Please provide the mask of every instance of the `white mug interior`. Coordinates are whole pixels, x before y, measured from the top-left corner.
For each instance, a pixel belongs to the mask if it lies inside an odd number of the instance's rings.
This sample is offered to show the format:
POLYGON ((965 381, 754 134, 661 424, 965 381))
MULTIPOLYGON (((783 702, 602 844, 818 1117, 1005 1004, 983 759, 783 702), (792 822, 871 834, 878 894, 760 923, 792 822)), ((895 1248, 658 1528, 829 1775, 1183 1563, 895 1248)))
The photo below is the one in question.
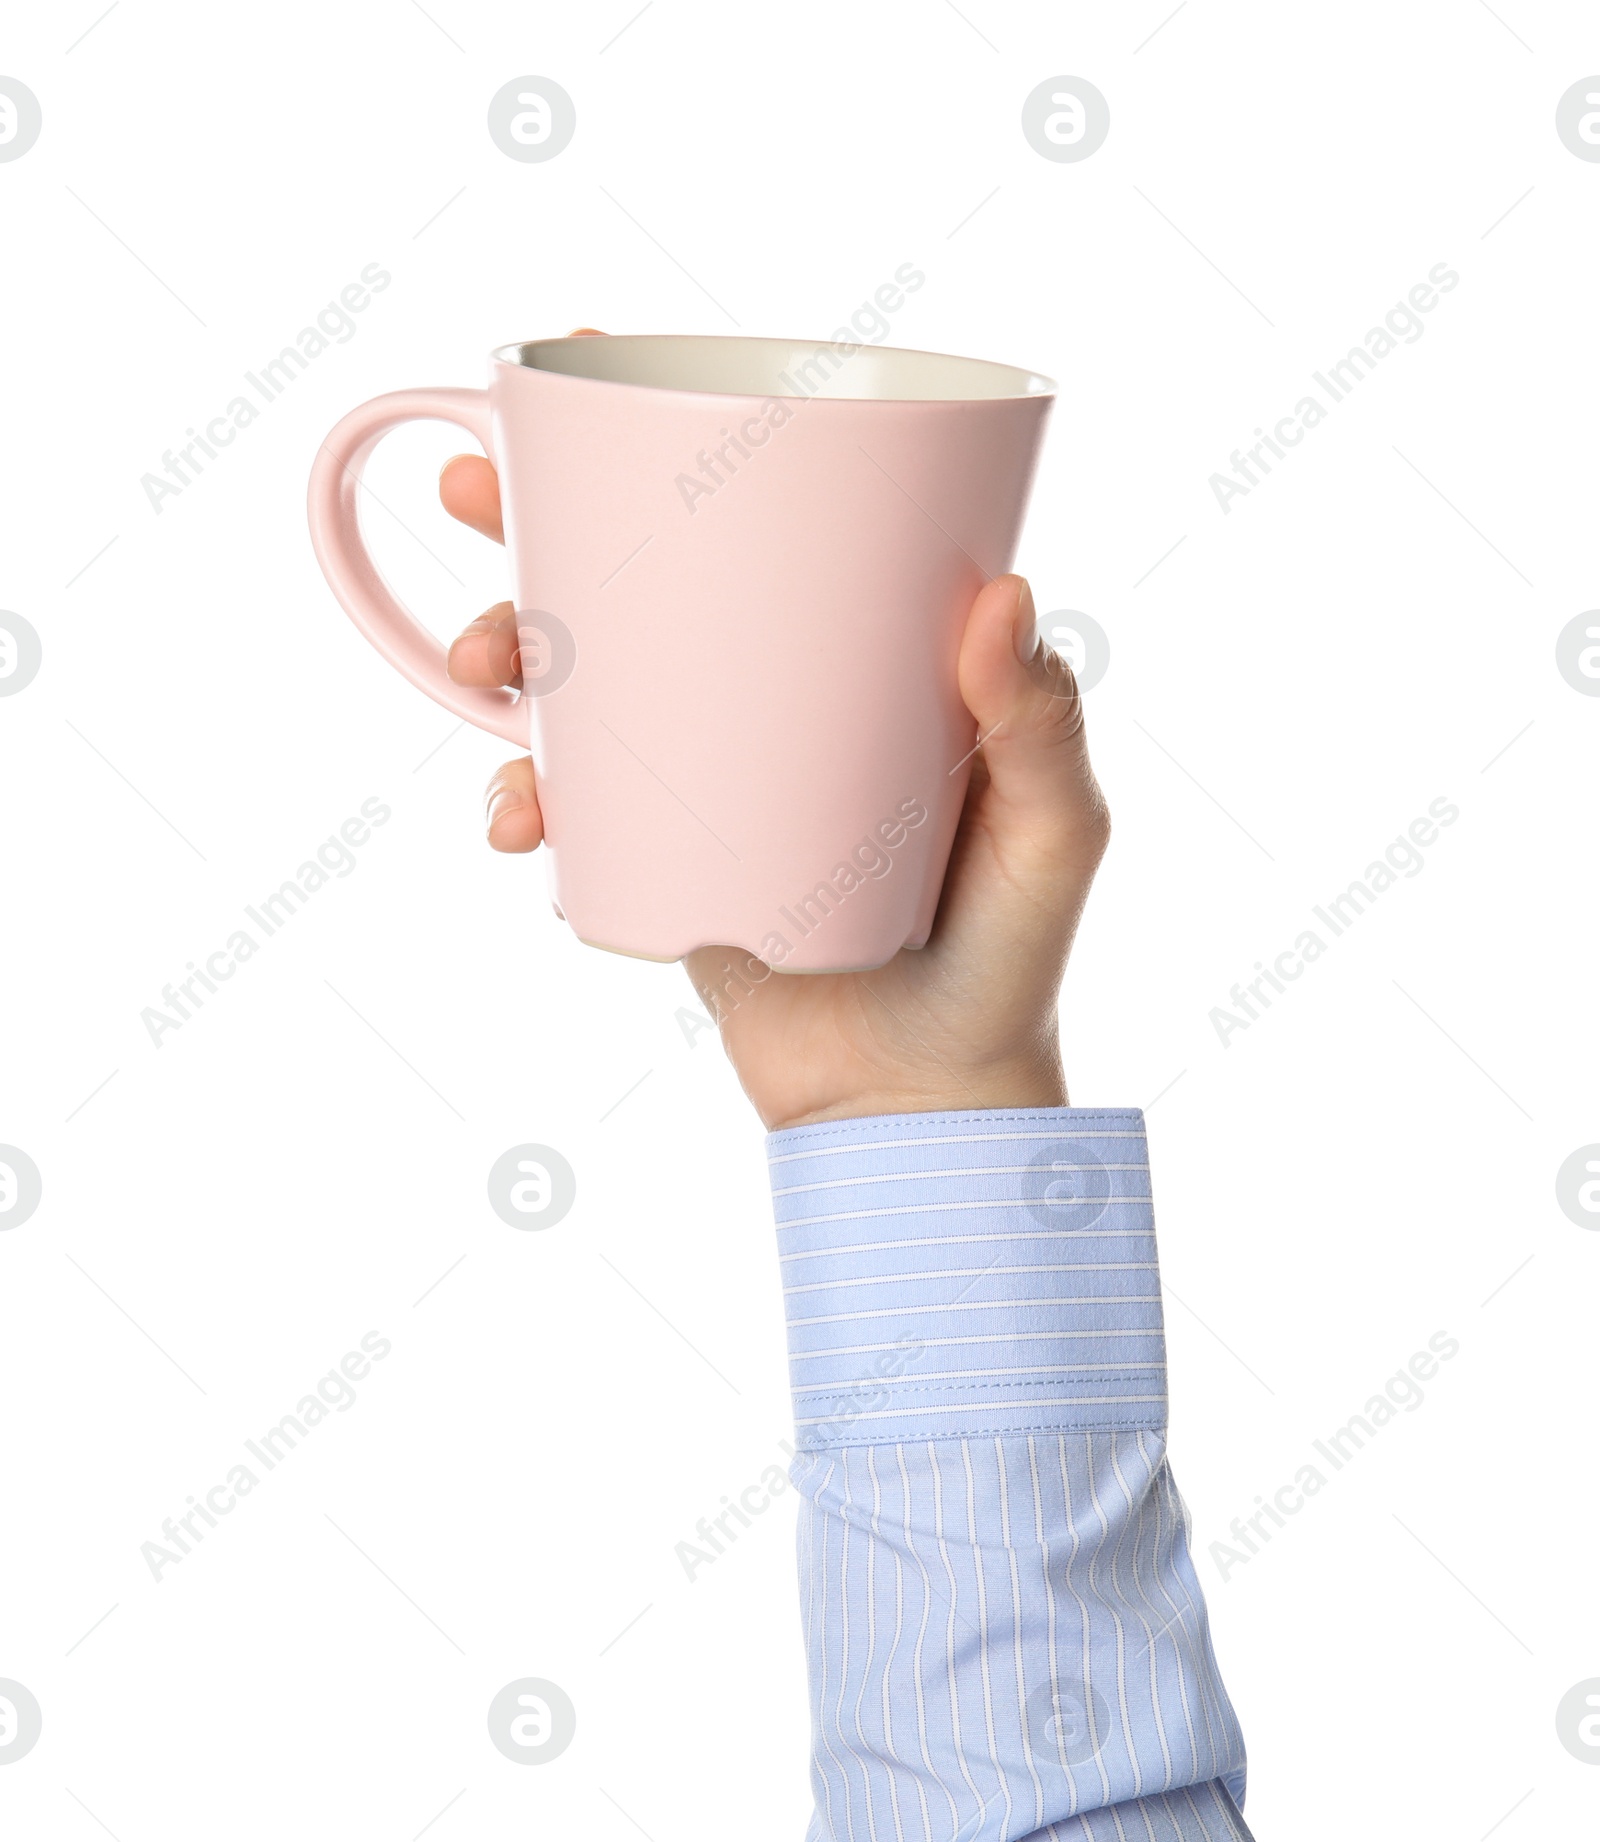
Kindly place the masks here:
POLYGON ((806 343, 787 339, 682 335, 619 335, 570 337, 509 345, 492 354, 501 362, 603 382, 676 391, 766 398, 811 397, 890 401, 966 401, 1053 395, 1054 381, 1031 371, 985 360, 868 344, 806 343))

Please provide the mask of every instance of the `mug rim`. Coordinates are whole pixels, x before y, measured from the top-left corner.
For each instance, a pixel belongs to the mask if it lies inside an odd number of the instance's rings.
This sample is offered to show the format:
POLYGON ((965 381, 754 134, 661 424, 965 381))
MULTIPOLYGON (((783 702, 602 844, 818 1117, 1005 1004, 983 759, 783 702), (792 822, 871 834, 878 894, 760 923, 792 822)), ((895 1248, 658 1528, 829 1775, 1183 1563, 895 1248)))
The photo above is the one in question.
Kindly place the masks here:
POLYGON ((1020 387, 979 395, 834 397, 821 392, 712 390, 550 369, 526 361, 521 355, 530 348, 590 346, 604 340, 617 344, 648 341, 654 344, 721 346, 739 344, 820 353, 840 350, 833 340, 804 340, 762 335, 653 333, 597 334, 588 333, 513 342, 491 349, 490 361, 514 371, 567 378, 574 382, 681 396, 753 400, 860 402, 937 405, 1054 400, 1058 381, 1035 369, 966 355, 860 341, 843 354, 846 359, 866 350, 974 367, 981 372, 1011 374, 1020 387))

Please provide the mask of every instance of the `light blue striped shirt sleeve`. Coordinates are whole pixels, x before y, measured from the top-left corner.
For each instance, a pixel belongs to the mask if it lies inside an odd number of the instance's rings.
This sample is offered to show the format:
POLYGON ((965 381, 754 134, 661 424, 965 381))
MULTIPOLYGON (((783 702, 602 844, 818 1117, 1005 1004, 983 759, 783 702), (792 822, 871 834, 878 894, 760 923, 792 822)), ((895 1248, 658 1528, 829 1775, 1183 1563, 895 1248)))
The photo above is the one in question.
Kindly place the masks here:
POLYGON ((1065 1108, 885 1116, 780 1131, 768 1138, 796 1405, 801 1593, 813 1714, 813 1842, 1245 1842, 1243 1740, 1216 1666, 1181 1502, 1167 1462, 1164 1342, 1144 1124, 1139 1112, 1065 1108))

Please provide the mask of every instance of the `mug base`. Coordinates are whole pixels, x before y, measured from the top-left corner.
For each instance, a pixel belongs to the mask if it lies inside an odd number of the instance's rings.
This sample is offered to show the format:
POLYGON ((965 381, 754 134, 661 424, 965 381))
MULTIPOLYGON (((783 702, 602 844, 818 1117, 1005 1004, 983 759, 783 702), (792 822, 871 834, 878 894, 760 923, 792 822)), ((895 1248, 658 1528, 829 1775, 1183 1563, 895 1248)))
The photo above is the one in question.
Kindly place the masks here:
POLYGON ((581 935, 577 937, 583 945, 619 956, 628 957, 654 964, 671 965, 681 963, 681 958, 647 953, 634 949, 630 949, 586 938, 581 935))
MULTIPOLYGON (((707 945, 734 945, 734 950, 748 952, 750 958, 760 960, 760 954, 738 947, 736 943, 703 942, 679 955, 659 955, 595 940, 579 935, 580 944, 615 955, 655 964, 668 965, 682 964, 689 954, 707 945)), ((901 950, 920 950, 926 943, 925 935, 923 939, 908 941, 885 959, 867 964, 812 967, 769 966, 770 970, 788 976, 813 976, 820 977, 870 972, 880 969, 901 950)))

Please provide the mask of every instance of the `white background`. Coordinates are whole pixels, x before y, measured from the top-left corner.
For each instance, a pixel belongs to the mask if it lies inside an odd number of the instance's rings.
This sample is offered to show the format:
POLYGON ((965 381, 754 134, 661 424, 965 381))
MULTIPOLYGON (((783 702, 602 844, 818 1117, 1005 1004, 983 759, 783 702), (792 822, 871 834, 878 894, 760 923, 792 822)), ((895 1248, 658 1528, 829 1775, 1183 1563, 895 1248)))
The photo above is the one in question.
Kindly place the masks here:
MULTIPOLYGON (((806 1818, 805 1713, 787 1497, 691 1585, 673 1548, 775 1460, 790 1425, 761 1136, 709 1031, 685 1037, 680 973, 582 949, 549 912, 539 864, 484 849, 477 801, 501 745, 455 723, 382 664, 339 612, 311 560, 302 500, 318 439, 355 402, 405 384, 481 384, 490 346, 572 327, 825 336, 907 260, 929 277, 894 320, 894 341, 1037 366, 1062 388, 1020 560, 1044 609, 1086 609, 1111 635, 1111 669, 1089 698, 1095 757, 1118 827, 1066 984, 1063 1032, 1076 1102, 1147 1105, 1169 1307, 1176 1464, 1224 1669, 1251 1745, 1250 1821, 1264 1839, 1589 1834, 1600 1777, 1557 1743, 1556 1702, 1600 1667, 1593 1586, 1592 1279, 1600 1244, 1556 1207, 1556 1168, 1600 1133, 1592 1057, 1596 701, 1557 674, 1555 635, 1593 604, 1599 174, 1557 139, 1555 101, 1600 65, 1593 9, 1539 0, 1427 0, 1056 7, 984 0, 785 5, 515 6, 468 0, 238 8, 87 0, 12 14, 3 66, 41 99, 40 142, 0 172, 6 267, 0 600, 43 635, 41 675, 0 707, 6 902, 0 1134, 40 1165, 44 1203, 0 1243, 1 1667, 44 1707, 41 1743, 0 1775, 0 1824, 17 1837, 679 1837, 800 1835, 806 1818), (335 881, 158 1050, 139 1016, 372 795, 394 814, 335 881), (157 1585, 140 1548, 373 1329, 394 1347, 338 1412, 157 1585), (1223 1047, 1207 1014, 1442 795, 1461 818, 1271 1011, 1223 1047), (1461 284, 1261 486, 1222 514, 1206 481, 1442 261, 1461 284), (195 483, 154 513, 139 481, 373 261, 393 284, 195 483), (1226 1583, 1207 1552, 1439 1330, 1461 1342, 1426 1393, 1226 1583), (522 1675, 555 1680, 578 1707, 578 1739, 559 1761, 521 1770, 488 1744, 489 1697, 522 1675), (577 1206, 549 1233, 514 1232, 486 1204, 488 1166, 523 1140, 556 1146, 578 1172, 577 1206), (485 132, 488 97, 521 74, 553 77, 576 101, 576 138, 549 164, 514 164, 485 132), (1055 74, 1085 76, 1110 99, 1111 136, 1082 164, 1047 163, 1022 138, 1022 98, 1055 74)), ((438 511, 434 470, 461 439, 433 424, 394 438, 373 465, 372 540, 392 579, 442 634, 502 596, 502 557, 438 511)))

